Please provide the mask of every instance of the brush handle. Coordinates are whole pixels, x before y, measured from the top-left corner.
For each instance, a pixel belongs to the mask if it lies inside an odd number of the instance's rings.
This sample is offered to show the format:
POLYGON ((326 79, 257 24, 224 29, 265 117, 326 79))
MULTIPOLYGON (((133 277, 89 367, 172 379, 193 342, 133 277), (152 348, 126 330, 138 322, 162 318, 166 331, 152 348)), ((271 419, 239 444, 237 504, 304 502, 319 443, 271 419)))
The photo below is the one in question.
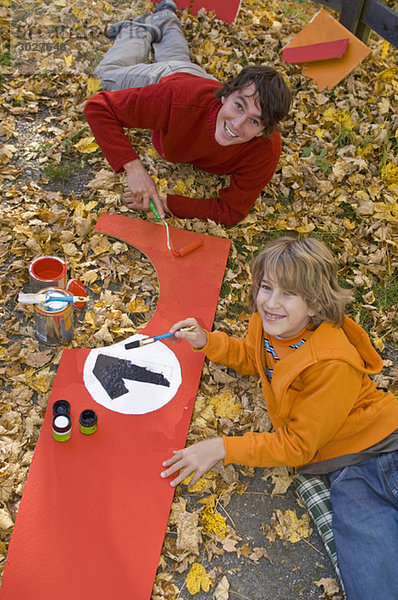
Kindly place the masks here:
POLYGON ((85 302, 89 299, 87 297, 77 296, 46 296, 45 303, 47 303, 53 301, 66 303, 85 302))
POLYGON ((169 332, 167 333, 156 336, 153 336, 153 341, 157 341, 163 339, 171 337, 175 337, 173 336, 175 335, 169 332))

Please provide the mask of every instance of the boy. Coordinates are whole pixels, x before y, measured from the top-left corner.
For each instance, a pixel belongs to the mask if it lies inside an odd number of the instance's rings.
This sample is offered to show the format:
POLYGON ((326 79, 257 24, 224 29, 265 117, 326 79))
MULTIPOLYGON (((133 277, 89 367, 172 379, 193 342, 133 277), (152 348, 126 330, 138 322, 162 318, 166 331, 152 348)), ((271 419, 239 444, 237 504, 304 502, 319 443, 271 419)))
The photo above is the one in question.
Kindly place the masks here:
POLYGON ((241 437, 221 437, 203 441, 176 452, 162 464, 166 469, 161 475, 167 477, 183 469, 171 483, 174 487, 194 471, 191 485, 219 461, 262 467, 284 465, 296 467, 298 472, 325 475, 329 478, 333 519, 333 530, 341 574, 348 600, 396 600, 398 596, 398 572, 396 561, 398 545, 398 403, 393 395, 379 390, 369 376, 382 370, 382 362, 362 328, 343 314, 349 294, 337 284, 337 270, 332 253, 318 240, 283 237, 268 243, 252 263, 252 286, 250 302, 253 311, 246 339, 231 338, 220 332, 206 333, 193 318, 174 324, 170 331, 178 338, 185 338, 195 349, 202 350, 212 360, 225 364, 241 373, 260 376, 269 415, 274 428, 273 433, 248 433, 241 437), (190 333, 177 330, 186 325, 195 325, 196 329, 190 333))
POLYGON ((278 124, 288 113, 291 101, 290 93, 283 77, 271 67, 257 65, 246 67, 235 77, 223 85, 190 60, 190 52, 175 11, 177 6, 173 0, 163 0, 149 16, 119 23, 113 26, 111 36, 116 40, 94 72, 106 90, 87 100, 84 111, 86 118, 101 149, 115 172, 126 171, 128 181, 123 201, 129 208, 149 211, 149 198, 153 199, 163 219, 165 211, 182 218, 210 219, 228 225, 235 224, 245 218, 262 190, 269 182, 276 169, 281 151, 281 139, 278 124), (162 158, 174 163, 189 163, 206 172, 230 176, 229 186, 220 190, 218 198, 191 198, 173 194, 159 194, 154 183, 124 132, 124 128, 152 129, 152 142, 162 158), (153 48, 155 63, 149 63, 148 58, 153 48))

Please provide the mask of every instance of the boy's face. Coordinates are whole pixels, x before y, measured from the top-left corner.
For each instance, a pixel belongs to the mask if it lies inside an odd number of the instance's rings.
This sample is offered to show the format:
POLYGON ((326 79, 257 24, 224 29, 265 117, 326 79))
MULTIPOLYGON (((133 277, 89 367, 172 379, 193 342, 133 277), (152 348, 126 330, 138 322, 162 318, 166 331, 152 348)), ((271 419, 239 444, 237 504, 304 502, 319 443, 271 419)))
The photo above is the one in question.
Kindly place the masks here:
POLYGON ((258 292, 256 301, 257 309, 261 317, 264 331, 269 334, 283 338, 286 338, 294 336, 307 326, 314 314, 303 299, 293 293, 280 288, 277 282, 265 274, 262 281, 258 292))
POLYGON ((258 96, 256 93, 255 84, 251 85, 241 90, 235 91, 228 96, 221 99, 222 106, 218 113, 216 123, 215 138, 216 142, 222 146, 245 143, 256 137, 260 137, 264 131, 264 126, 261 121, 261 109, 257 106, 258 96))

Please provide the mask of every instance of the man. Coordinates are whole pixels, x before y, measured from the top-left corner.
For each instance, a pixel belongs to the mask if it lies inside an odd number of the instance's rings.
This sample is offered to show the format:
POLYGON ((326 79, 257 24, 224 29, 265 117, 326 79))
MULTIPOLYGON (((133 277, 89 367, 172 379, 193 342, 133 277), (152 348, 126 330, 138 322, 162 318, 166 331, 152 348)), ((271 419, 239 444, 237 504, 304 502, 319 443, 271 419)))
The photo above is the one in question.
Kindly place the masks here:
POLYGON ((166 210, 181 218, 207 218, 226 225, 236 224, 246 216, 262 190, 270 180, 277 166, 281 150, 281 138, 277 130, 278 122, 287 115, 291 101, 290 92, 282 77, 269 66, 249 66, 223 85, 190 60, 189 49, 176 14, 175 0, 162 0, 151 15, 115 24, 108 35, 116 40, 95 71, 106 90, 89 99, 85 106, 85 116, 106 158, 116 172, 126 171, 128 181, 123 200, 129 208, 148 211, 150 197, 155 203, 162 218, 166 210), (202 199, 169 194, 159 194, 153 181, 124 133, 124 128, 152 129, 152 142, 162 158, 174 163, 189 163, 206 172, 230 176, 230 185, 220 190, 219 197, 202 199), (152 47, 154 52, 154 63, 147 62, 152 47))

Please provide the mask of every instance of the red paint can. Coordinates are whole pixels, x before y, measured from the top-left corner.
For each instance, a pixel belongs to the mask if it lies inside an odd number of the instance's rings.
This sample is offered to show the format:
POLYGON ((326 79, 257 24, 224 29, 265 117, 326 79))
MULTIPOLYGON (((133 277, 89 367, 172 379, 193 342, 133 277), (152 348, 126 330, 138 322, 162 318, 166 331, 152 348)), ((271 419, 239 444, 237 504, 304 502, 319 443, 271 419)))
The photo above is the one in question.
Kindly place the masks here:
POLYGON ((36 292, 43 289, 43 288, 54 287, 65 289, 66 285, 67 271, 67 264, 61 259, 54 256, 44 256, 36 259, 29 265, 29 275, 32 292, 36 292))

